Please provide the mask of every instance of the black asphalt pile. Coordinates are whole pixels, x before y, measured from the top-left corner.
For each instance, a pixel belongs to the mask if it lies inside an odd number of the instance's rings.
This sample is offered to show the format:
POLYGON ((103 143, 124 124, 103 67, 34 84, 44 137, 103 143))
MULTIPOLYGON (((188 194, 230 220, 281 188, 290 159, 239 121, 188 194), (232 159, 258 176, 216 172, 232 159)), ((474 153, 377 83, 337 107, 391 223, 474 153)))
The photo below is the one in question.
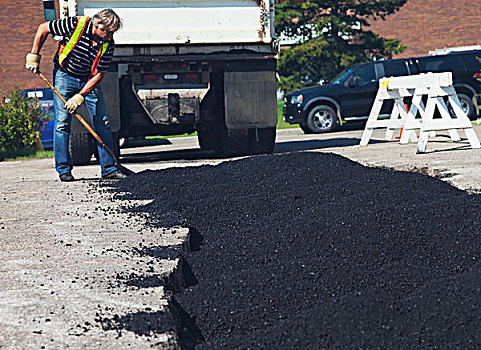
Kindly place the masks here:
POLYGON ((236 349, 240 348, 291 349, 352 348, 479 348, 481 344, 481 198, 477 195, 469 195, 437 179, 421 174, 365 167, 337 155, 304 152, 282 155, 259 156, 210 166, 147 171, 117 183, 116 191, 127 192, 122 199, 153 199, 150 204, 135 208, 125 207, 135 215, 148 215, 151 225, 188 225, 203 237, 200 249, 188 253, 186 258, 198 283, 176 294, 175 298, 195 323, 201 334, 195 337, 196 349, 236 349))

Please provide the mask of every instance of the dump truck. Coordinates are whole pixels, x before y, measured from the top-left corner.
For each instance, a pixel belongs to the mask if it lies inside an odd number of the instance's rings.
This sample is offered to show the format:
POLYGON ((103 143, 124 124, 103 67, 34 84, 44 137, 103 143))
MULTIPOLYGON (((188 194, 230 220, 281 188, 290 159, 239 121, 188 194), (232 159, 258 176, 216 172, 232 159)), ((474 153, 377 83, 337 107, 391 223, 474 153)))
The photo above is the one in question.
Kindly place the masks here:
MULTIPOLYGON (((197 132, 199 147, 204 150, 211 150, 221 156, 272 153, 274 146, 277 120, 276 77, 275 71, 279 48, 274 32, 274 0, 234 0, 212 1, 186 0, 141 1, 43 0, 46 20, 55 19, 58 12, 61 18, 68 16, 92 16, 101 9, 111 8, 123 19, 123 28, 113 36, 116 46, 111 65, 101 85, 106 99, 114 141, 114 148, 118 148, 119 140, 162 135, 166 136, 197 132)), ((78 122, 73 122, 69 147, 75 165, 88 163, 95 149, 94 141, 78 122)))

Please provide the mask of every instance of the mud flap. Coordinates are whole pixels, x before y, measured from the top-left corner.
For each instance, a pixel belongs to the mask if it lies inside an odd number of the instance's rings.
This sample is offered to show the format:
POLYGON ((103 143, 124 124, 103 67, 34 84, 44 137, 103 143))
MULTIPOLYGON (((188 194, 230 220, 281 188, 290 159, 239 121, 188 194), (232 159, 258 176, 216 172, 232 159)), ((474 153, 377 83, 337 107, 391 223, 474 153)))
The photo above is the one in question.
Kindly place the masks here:
POLYGON ((275 127, 277 123, 277 107, 275 70, 264 71, 224 71, 224 92, 225 114, 225 124, 228 129, 241 129, 262 128, 275 127))

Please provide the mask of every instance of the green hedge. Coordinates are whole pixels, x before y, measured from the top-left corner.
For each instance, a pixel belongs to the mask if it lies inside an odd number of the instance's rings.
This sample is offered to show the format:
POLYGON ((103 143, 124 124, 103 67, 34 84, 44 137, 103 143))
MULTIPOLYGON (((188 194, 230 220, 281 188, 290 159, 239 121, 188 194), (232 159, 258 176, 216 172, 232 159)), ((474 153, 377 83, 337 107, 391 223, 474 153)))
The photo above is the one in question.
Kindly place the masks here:
POLYGON ((34 150, 36 142, 39 137, 39 127, 43 124, 41 107, 36 99, 23 97, 18 87, 15 87, 6 98, 5 96, 0 103, 0 150, 6 151, 19 150, 34 150))

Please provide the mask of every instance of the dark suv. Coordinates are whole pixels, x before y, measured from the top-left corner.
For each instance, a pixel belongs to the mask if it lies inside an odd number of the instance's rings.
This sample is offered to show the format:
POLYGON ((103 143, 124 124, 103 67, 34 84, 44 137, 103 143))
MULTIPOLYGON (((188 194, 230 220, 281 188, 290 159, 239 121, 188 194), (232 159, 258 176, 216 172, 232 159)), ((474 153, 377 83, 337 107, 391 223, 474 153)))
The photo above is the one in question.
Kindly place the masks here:
MULTIPOLYGON (((445 72, 449 71, 453 73, 454 86, 464 110, 471 119, 476 119, 479 114, 478 105, 480 101, 481 81, 481 51, 456 52, 440 55, 388 60, 357 64, 345 70, 329 84, 317 86, 286 94, 284 108, 284 121, 293 124, 299 124, 304 133, 319 133, 332 131, 338 128, 347 121, 362 120, 367 120, 372 105, 378 89, 378 80, 383 77, 411 75, 428 72, 445 72)), ((390 115, 392 108, 392 103, 385 102, 380 115, 390 115)))

